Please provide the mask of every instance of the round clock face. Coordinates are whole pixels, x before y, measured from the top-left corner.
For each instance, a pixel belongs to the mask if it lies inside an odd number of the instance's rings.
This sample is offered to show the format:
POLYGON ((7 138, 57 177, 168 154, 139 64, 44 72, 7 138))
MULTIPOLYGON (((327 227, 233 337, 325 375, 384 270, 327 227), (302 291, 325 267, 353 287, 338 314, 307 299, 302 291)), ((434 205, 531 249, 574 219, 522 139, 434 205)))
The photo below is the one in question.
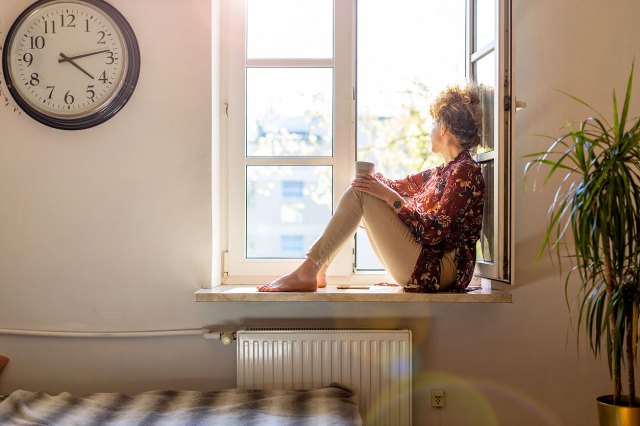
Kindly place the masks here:
POLYGON ((123 107, 133 93, 139 74, 139 52, 134 33, 122 15, 102 0, 40 0, 24 11, 11 28, 3 54, 3 69, 9 90, 16 101, 25 112, 37 120, 52 127, 72 130, 92 127, 110 118, 123 107))

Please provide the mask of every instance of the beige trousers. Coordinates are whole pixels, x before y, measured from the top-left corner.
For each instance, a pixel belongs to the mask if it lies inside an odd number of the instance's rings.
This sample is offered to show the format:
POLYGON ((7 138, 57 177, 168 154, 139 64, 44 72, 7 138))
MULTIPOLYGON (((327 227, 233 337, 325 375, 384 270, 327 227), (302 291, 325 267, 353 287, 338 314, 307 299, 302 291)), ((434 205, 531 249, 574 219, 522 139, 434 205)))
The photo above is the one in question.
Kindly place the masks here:
MULTIPOLYGON (((408 227, 385 202, 373 196, 350 187, 343 195, 334 214, 323 233, 313 245, 306 256, 312 260, 320 267, 330 264, 335 256, 349 239, 353 238, 358 226, 362 222, 374 252, 387 271, 399 285, 404 286, 409 280, 412 274, 422 247, 412 236, 408 227)), ((453 251, 445 254, 441 262, 440 290, 446 290, 456 281, 455 252, 453 251)))

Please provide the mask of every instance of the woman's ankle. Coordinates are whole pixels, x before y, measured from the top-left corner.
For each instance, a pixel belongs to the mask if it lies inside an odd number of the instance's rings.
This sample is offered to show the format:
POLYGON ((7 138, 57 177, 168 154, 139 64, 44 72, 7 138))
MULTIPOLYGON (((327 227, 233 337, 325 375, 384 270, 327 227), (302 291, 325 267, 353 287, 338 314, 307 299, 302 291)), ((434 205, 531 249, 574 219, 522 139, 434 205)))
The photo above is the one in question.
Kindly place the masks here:
POLYGON ((307 258, 298 268, 296 272, 298 276, 306 278, 315 278, 320 270, 316 264, 312 259, 307 258))
POLYGON ((327 264, 324 267, 320 268, 317 274, 317 287, 320 288, 325 288, 327 284, 326 277, 327 264))

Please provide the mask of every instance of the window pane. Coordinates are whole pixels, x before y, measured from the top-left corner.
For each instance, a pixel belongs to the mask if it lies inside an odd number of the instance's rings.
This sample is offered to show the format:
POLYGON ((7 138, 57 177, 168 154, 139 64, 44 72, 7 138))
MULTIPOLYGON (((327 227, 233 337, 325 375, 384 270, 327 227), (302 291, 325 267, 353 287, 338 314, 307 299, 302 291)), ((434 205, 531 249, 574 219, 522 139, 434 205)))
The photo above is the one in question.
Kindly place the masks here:
POLYGON ((280 244, 281 250, 284 255, 288 254, 292 256, 299 256, 299 252, 300 253, 304 251, 304 235, 280 235, 280 244))
MULTIPOLYGON (((387 0, 367 0, 357 2, 357 159, 376 163, 376 169, 389 178, 396 179, 442 163, 442 156, 432 154, 430 142, 431 120, 429 113, 429 105, 433 97, 448 85, 465 80, 466 22, 465 1, 449 1, 397 0, 391 3, 387 0)), ((371 247, 364 248, 360 245, 369 242, 364 234, 356 240, 356 269, 371 269, 371 262, 376 262, 379 270, 383 268, 372 255, 371 247)))
POLYGON ((495 53, 492 52, 482 58, 474 64, 476 80, 480 88, 482 109, 483 109, 483 122, 482 141, 478 149, 479 153, 491 151, 494 149, 494 92, 496 75, 495 62, 495 53))
POLYGON ((246 258, 304 258, 307 250, 320 235, 331 217, 332 207, 332 166, 247 166, 246 171, 247 192, 246 258))
POLYGON ((329 68, 247 68, 247 85, 246 144, 247 156, 332 156, 332 133, 333 70, 329 68))
POLYGON ((403 177, 426 167, 436 165, 442 161, 440 155, 431 155, 429 138, 431 127, 429 107, 431 99, 447 86, 465 79, 465 45, 466 41, 465 20, 465 1, 434 2, 421 0, 395 0, 391 8, 388 0, 365 0, 357 3, 357 155, 359 160, 375 162, 378 171, 395 178, 403 177), (380 29, 384 22, 384 32, 380 29))
POLYGON ((485 199, 483 217, 483 223, 480 238, 477 243, 476 260, 482 262, 493 262, 494 258, 493 252, 494 232, 494 194, 493 190, 494 170, 493 160, 480 164, 485 182, 485 199))
POLYGON ((494 88, 496 80, 495 57, 495 51, 492 51, 483 57, 475 63, 475 74, 477 83, 484 86, 494 88))
POLYGON ((495 37, 495 24, 496 4, 496 0, 475 0, 475 12, 476 34, 474 38, 474 52, 481 48, 494 41, 495 37))
POLYGON ((363 271, 375 271, 384 270, 384 267, 375 254, 364 229, 358 228, 356 235, 356 265, 358 270, 363 271))
POLYGON ((333 0, 248 0, 248 6, 247 58, 333 58, 333 0))

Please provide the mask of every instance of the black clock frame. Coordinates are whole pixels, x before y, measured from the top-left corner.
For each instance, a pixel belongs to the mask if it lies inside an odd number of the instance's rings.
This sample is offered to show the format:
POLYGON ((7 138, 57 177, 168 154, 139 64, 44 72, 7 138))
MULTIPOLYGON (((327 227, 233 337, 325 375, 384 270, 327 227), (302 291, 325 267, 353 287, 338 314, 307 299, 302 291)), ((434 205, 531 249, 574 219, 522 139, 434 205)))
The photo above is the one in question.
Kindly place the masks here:
MULTIPOLYGON (((99 110, 87 116, 75 118, 64 118, 51 116, 34 109, 20 95, 14 86, 12 77, 9 71, 10 48, 4 48, 2 58, 2 68, 6 86, 17 104, 25 113, 41 123, 54 128, 65 130, 80 130, 90 128, 100 124, 108 120, 121 110, 131 97, 138 82, 141 61, 139 47, 135 34, 129 23, 119 11, 103 0, 73 0, 79 3, 84 3, 100 10, 110 17, 123 35, 128 54, 126 74, 121 87, 116 96, 99 110)), ((12 25, 7 35, 5 45, 10 47, 19 25, 35 10, 45 5, 60 0, 38 0, 22 12, 12 25)))

